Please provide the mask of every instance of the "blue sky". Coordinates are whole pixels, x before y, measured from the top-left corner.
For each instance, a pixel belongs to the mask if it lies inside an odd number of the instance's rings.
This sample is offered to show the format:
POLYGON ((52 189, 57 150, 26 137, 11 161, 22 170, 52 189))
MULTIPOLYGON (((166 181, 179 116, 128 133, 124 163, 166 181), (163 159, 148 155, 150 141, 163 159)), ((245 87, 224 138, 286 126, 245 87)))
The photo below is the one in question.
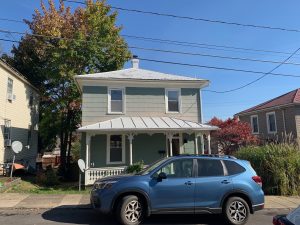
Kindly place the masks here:
MULTIPOLYGON (((278 31, 254 28, 233 26, 148 15, 120 11, 117 23, 123 26, 122 34, 174 40, 181 41, 233 46, 247 48, 263 49, 275 51, 292 52, 300 47, 300 33, 278 31)), ((248 0, 241 1, 235 0, 218 1, 214 0, 205 1, 189 0, 148 0, 109 0, 108 3, 115 6, 187 16, 221 20, 250 24, 256 24, 300 29, 300 1, 248 0)), ((227 118, 240 111, 300 87, 300 78, 278 77, 269 75, 255 84, 236 92, 221 94, 203 92, 203 101, 204 117, 206 121, 215 116, 222 118, 227 118)), ((210 86, 205 89, 221 91, 238 87, 257 78, 262 75, 182 66, 141 61, 140 66, 141 68, 176 74, 196 77, 210 80, 210 86)), ((135 50, 131 52, 142 58, 223 67, 267 72, 276 66, 276 64, 251 62, 180 55, 135 50)), ((237 51, 225 51, 187 47, 142 41, 127 38, 128 45, 168 50, 220 55, 234 57, 245 57, 263 60, 271 60, 282 61, 289 56, 284 54, 237 51)), ((30 19, 34 9, 39 7, 40 0, 11 0, 1 4, 0 12, 1 18, 22 19, 30 19)), ((27 31, 25 24, 0 21, 0 28, 15 31, 27 31)), ((300 75, 300 66, 284 65, 274 72, 279 73, 300 75)), ((11 43, 0 41, 0 48, 5 52, 9 52, 11 48, 11 43)), ((19 40, 20 36, 0 34, 0 38, 13 39, 19 40)), ((300 62, 300 53, 289 60, 293 62, 300 62)), ((65 3, 73 8, 79 6, 74 3, 65 3)), ((129 66, 128 62, 125 67, 129 66)))

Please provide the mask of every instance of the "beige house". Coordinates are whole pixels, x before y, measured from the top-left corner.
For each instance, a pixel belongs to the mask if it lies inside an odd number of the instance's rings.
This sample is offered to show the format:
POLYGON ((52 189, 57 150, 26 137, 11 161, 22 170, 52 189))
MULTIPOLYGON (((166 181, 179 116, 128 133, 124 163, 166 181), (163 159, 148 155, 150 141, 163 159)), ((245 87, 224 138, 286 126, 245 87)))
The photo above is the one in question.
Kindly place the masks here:
POLYGON ((38 103, 39 99, 38 94, 38 90, 26 80, 26 78, 21 74, 2 60, 0 60, 0 139, 0 163, 12 162, 13 154, 11 147, 12 141, 18 141, 22 142, 23 146, 22 152, 16 155, 16 162, 19 162, 25 165, 29 165, 35 168, 35 164, 38 145, 38 103))
POLYGON ((300 136, 300 89, 297 89, 280 96, 243 111, 236 114, 235 116, 238 116, 241 121, 247 122, 251 124, 252 132, 255 135, 259 136, 261 140, 270 141, 278 141, 280 142, 291 138, 299 140, 300 136))

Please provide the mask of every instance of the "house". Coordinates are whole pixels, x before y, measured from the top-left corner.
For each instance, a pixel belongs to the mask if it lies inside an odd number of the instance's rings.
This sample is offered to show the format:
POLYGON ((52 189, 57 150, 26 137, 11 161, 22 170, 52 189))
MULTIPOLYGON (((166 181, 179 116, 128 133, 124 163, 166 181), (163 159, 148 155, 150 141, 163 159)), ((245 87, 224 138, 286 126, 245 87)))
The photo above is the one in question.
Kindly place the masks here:
POLYGON ((31 167, 35 168, 35 163, 37 154, 38 142, 38 123, 39 119, 38 112, 38 108, 39 98, 38 91, 34 86, 30 84, 26 78, 17 71, 2 60, 0 60, 0 139, 0 164, 5 163, 12 163, 13 153, 11 147, 12 141, 20 141, 23 145, 22 151, 16 155, 16 162, 20 162, 26 166, 30 165, 31 167))
POLYGON ((148 165, 162 157, 187 153, 188 154, 211 152, 210 145, 210 131, 218 128, 202 124, 201 88, 206 87, 209 82, 205 80, 156 72, 139 68, 139 60, 135 57, 132 61, 132 68, 108 72, 75 76, 75 81, 82 95, 82 127, 78 129, 82 136, 82 157, 86 160, 85 185, 91 184, 98 178, 109 175, 115 175, 123 172, 126 166, 142 160, 148 165), (208 143, 204 144, 204 134, 208 143))
POLYGON ((290 136, 294 139, 299 139, 300 135, 300 89, 297 89, 290 92, 275 98, 253 107, 238 113, 235 115, 242 121, 250 123, 252 128, 252 133, 259 136, 261 140, 270 141, 277 141, 281 142, 290 136))

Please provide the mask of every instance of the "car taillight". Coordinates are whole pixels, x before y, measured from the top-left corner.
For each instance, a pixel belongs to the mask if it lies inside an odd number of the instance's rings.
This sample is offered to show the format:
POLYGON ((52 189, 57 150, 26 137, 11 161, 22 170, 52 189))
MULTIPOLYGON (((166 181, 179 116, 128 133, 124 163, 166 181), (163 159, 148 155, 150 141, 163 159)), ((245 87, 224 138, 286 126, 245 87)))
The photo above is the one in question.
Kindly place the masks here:
POLYGON ((260 176, 253 176, 252 178, 258 185, 262 187, 262 180, 260 176))

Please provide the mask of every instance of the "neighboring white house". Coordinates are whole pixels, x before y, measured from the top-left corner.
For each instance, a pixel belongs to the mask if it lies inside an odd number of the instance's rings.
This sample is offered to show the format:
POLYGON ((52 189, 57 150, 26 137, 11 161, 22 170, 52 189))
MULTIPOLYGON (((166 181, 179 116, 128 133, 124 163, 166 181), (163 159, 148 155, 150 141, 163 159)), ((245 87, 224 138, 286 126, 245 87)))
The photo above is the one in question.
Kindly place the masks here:
POLYGON ((21 74, 1 59, 0 62, 0 139, 0 163, 7 163, 12 162, 13 154, 11 147, 11 143, 14 141, 20 141, 24 145, 22 152, 16 155, 16 162, 19 162, 25 165, 35 166, 38 144, 38 124, 39 118, 38 111, 39 99, 38 90, 21 74))

